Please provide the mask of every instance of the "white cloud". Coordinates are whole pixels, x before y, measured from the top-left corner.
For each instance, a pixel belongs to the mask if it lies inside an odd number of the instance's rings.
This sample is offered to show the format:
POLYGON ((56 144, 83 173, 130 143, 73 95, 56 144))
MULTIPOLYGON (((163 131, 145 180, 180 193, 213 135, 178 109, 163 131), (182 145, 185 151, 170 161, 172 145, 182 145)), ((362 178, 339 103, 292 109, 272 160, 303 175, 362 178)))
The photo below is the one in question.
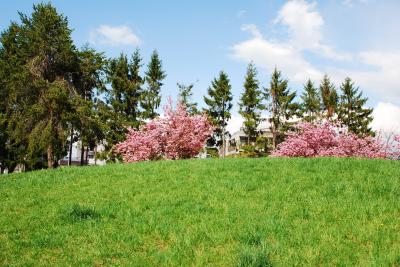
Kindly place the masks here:
POLYGON ((387 102, 379 102, 374 109, 373 114, 374 119, 372 123, 371 122, 371 127, 375 130, 379 131, 383 131, 385 133, 391 133, 391 132, 395 133, 400 134, 400 106, 395 105, 387 102))
POLYGON ((289 39, 285 41, 277 41, 264 37, 256 25, 252 24, 243 25, 241 29, 250 32, 252 37, 236 44, 231 47, 231 57, 247 62, 252 61, 267 72, 271 72, 275 66, 284 72, 291 81, 302 84, 308 78, 317 81, 321 79, 323 73, 327 73, 339 85, 349 75, 363 91, 372 92, 382 100, 400 103, 400 56, 400 51, 391 52, 382 50, 366 51, 355 53, 338 53, 330 46, 323 42, 322 29, 324 22, 323 18, 316 10, 316 4, 307 2, 303 0, 293 0, 287 2, 279 11, 274 23, 287 26, 289 39), (362 68, 356 69, 344 66, 337 67, 334 62, 329 62, 324 66, 316 66, 305 57, 306 52, 311 52, 323 58, 339 60, 351 60, 352 66, 361 66, 362 68))
POLYGON ((91 43, 96 44, 115 46, 128 45, 136 46, 140 45, 141 41, 139 37, 133 32, 131 28, 126 25, 115 26, 105 25, 101 25, 90 33, 89 39, 91 43))
POLYGON ((367 0, 343 0, 342 3, 344 5, 350 8, 354 6, 354 4, 359 3, 366 3, 369 1, 367 0))
POLYGON ((333 76, 335 81, 343 81, 344 77, 349 76, 363 89, 367 89, 368 91, 373 92, 383 100, 388 101, 400 102, 400 65, 397 63, 400 62, 400 52, 365 51, 364 52, 360 52, 356 58, 358 62, 371 68, 370 70, 355 70, 331 68, 329 72, 333 76))
POLYGON ((246 41, 237 44, 232 47, 232 56, 237 59, 247 61, 252 61, 269 73, 273 68, 277 67, 292 79, 297 82, 304 82, 305 79, 310 78, 318 79, 322 76, 321 72, 316 69, 308 62, 307 62, 299 51, 289 44, 273 42, 263 38, 255 25, 245 25, 242 30, 250 31, 253 37, 246 41))
POLYGON ((352 58, 350 54, 336 52, 331 46, 323 43, 322 28, 324 24, 324 19, 316 10, 316 2, 309 3, 303 0, 290 0, 279 10, 278 15, 274 22, 275 24, 280 23, 288 27, 288 31, 291 45, 300 50, 310 50, 310 51, 321 55, 327 58, 338 60, 351 60, 352 58))
POLYGON ((275 23, 281 23, 289 28, 289 32, 291 36, 291 40, 292 44, 301 49, 305 48, 314 48, 320 43, 322 39, 321 28, 324 23, 324 21, 320 14, 316 10, 315 12, 316 3, 308 3, 302 0, 292 0, 294 1, 289 1, 281 8, 275 21, 275 23))

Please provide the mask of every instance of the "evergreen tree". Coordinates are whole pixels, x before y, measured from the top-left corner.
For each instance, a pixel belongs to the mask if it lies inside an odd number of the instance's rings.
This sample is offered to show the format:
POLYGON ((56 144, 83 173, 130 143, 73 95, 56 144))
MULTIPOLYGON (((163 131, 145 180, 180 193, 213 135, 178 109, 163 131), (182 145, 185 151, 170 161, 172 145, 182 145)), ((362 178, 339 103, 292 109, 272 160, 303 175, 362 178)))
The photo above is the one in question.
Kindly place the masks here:
POLYGON ((251 62, 248 66, 244 84, 244 91, 241 96, 239 104, 239 112, 242 116, 244 120, 244 131, 247 136, 248 140, 248 144, 255 141, 257 137, 258 133, 257 128, 260 122, 261 118, 261 110, 264 108, 262 104, 262 93, 259 87, 259 82, 256 77, 257 75, 257 71, 254 65, 251 62))
POLYGON ((373 118, 371 115, 374 109, 370 108, 366 108, 365 105, 368 99, 362 96, 362 91, 359 90, 359 88, 354 86, 354 82, 348 77, 347 77, 340 87, 341 93, 338 108, 338 119, 343 125, 347 126, 350 131, 358 135, 370 135, 374 134, 369 125, 373 118))
MULTIPOLYGON (((98 53, 94 50, 86 46, 77 52, 77 58, 78 70, 73 77, 75 87, 80 97, 76 97, 74 103, 74 109, 76 110, 71 119, 71 125, 69 143, 69 165, 71 165, 72 144, 80 138, 81 144, 81 165, 85 163, 84 155, 85 147, 87 151, 94 148, 104 137, 103 131, 104 127, 104 122, 100 120, 98 114, 97 115, 96 102, 100 100, 96 98, 98 94, 104 91, 104 74, 106 63, 106 61, 102 53, 98 53)), ((87 161, 88 153, 86 153, 86 163, 87 161)))
POLYGON ((337 92, 334 85, 331 82, 328 76, 324 75, 320 85, 320 90, 322 103, 322 107, 325 112, 328 119, 332 119, 337 110, 338 97, 337 92))
POLYGON ((197 103, 195 102, 191 102, 192 92, 193 87, 194 85, 192 84, 186 85, 179 83, 177 83, 177 84, 179 91, 178 100, 182 102, 185 106, 188 113, 192 115, 197 114, 199 113, 197 107, 197 103))
POLYGON ((105 138, 107 142, 105 146, 106 151, 103 156, 114 161, 114 156, 111 152, 113 146, 124 139, 127 131, 127 127, 132 127, 137 129, 141 123, 140 119, 142 115, 139 107, 143 92, 144 79, 140 74, 140 70, 142 66, 142 59, 140 55, 140 51, 137 49, 132 56, 131 60, 129 62, 126 55, 122 54, 118 57, 110 60, 108 68, 108 80, 112 87, 108 91, 108 96, 107 101, 109 106, 99 103, 98 107, 102 120, 106 122, 105 138))
POLYGON ((304 86, 304 91, 301 96, 302 101, 301 105, 301 109, 302 115, 305 121, 311 122, 317 119, 321 110, 321 99, 319 94, 312 81, 309 79, 304 86))
POLYGON ((216 127, 214 133, 213 140, 216 145, 223 149, 221 154, 224 158, 226 151, 226 137, 227 133, 226 128, 228 120, 231 118, 232 98, 231 87, 230 82, 228 76, 225 72, 221 71, 218 78, 214 78, 214 79, 211 83, 211 85, 208 89, 208 96, 204 96, 205 103, 208 107, 204 110, 212 121, 214 126, 216 127))
POLYGON ((111 85, 111 88, 109 92, 109 100, 115 114, 117 116, 123 121, 124 126, 130 126, 136 128, 140 125, 139 119, 140 113, 139 108, 139 104, 143 91, 142 87, 143 83, 143 79, 140 75, 140 69, 142 65, 141 61, 142 61, 139 50, 136 50, 132 56, 133 57, 129 63, 126 55, 122 54, 117 58, 110 60, 108 71, 108 80, 111 85))
MULTIPOLYGON (((68 20, 63 16, 58 14, 55 8, 50 4, 38 4, 33 6, 33 12, 30 17, 20 13, 21 25, 12 24, 12 28, 18 27, 18 32, 11 42, 15 42, 14 51, 6 56, 6 60, 13 61, 14 66, 9 65, 5 66, 11 77, 6 82, 12 96, 9 105, 8 131, 10 136, 9 145, 24 159, 24 163, 28 163, 28 168, 34 168, 41 164, 43 155, 47 154, 47 165, 50 169, 57 165, 57 160, 65 154, 65 143, 68 126, 67 119, 73 111, 72 105, 74 89, 72 85, 72 75, 76 67, 76 50, 71 39, 71 31, 68 27, 68 20)), ((7 47, 9 43, 2 46, 7 47)))
POLYGON ((275 68, 272 74, 270 83, 270 87, 265 89, 265 95, 268 102, 267 109, 270 113, 271 117, 270 120, 271 126, 271 130, 273 137, 273 148, 276 148, 277 144, 283 141, 284 137, 284 133, 290 128, 291 124, 289 120, 298 113, 299 105, 293 101, 296 96, 296 92, 291 92, 288 86, 288 80, 282 78, 282 73, 275 68))
POLYGON ((143 118, 147 118, 154 119, 158 114, 156 111, 159 106, 160 106, 161 98, 160 90, 162 85, 163 85, 162 80, 164 80, 166 76, 165 72, 162 69, 162 62, 159 58, 159 56, 156 50, 154 50, 151 56, 150 62, 147 67, 147 71, 145 73, 145 80, 147 83, 147 88, 143 92, 141 100, 141 107, 144 109, 143 114, 143 118))

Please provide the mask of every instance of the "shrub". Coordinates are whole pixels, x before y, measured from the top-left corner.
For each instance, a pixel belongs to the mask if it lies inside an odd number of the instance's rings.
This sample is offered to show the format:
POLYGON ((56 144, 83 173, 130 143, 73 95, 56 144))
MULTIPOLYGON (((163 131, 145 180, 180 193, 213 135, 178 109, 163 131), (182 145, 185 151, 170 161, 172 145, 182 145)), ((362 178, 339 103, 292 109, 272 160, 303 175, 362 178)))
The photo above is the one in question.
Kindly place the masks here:
POLYGON ((134 129, 129 129, 125 141, 118 144, 114 147, 114 151, 122 156, 124 162, 133 162, 149 160, 154 160, 163 158, 168 159, 181 159, 195 157, 203 147, 206 141, 213 132, 213 128, 205 115, 189 115, 184 105, 180 103, 177 104, 176 110, 172 110, 172 101, 170 100, 168 105, 164 109, 165 117, 159 117, 152 120, 138 130, 134 129))
MULTIPOLYGON (((399 150, 395 148, 395 144, 385 144, 380 137, 373 137, 369 136, 361 137, 349 132, 345 129, 339 129, 335 124, 328 122, 322 122, 312 123, 304 122, 297 125, 297 131, 289 133, 287 139, 279 145, 272 155, 276 156, 299 157, 318 157, 322 156, 345 157, 387 158, 394 157, 399 150)), ((397 142, 400 141, 400 137, 396 137, 397 142)))

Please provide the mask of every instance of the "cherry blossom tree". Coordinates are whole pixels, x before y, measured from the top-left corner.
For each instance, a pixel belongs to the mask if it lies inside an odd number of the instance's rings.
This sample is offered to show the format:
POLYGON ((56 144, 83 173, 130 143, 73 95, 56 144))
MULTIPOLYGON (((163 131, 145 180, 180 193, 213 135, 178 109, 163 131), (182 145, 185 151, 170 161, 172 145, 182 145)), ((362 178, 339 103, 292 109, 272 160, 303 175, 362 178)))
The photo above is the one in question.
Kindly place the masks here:
POLYGON ((390 144, 385 144, 381 138, 368 136, 364 137, 360 137, 346 130, 331 122, 320 122, 312 123, 304 122, 297 125, 297 131, 289 133, 287 139, 277 147, 277 149, 271 154, 274 156, 297 157, 320 157, 324 156, 339 157, 352 157, 375 158, 398 158, 400 143, 400 137, 396 136, 395 140, 390 144))
POLYGON ((192 115, 188 114, 185 107, 182 103, 178 102, 176 109, 172 109, 172 100, 170 99, 168 105, 164 107, 164 117, 158 117, 150 121, 138 130, 133 129, 129 129, 125 141, 114 146, 114 151, 122 156, 124 162, 132 162, 162 159, 180 159, 191 158, 197 155, 203 147, 206 141, 213 132, 213 128, 205 115, 192 115))

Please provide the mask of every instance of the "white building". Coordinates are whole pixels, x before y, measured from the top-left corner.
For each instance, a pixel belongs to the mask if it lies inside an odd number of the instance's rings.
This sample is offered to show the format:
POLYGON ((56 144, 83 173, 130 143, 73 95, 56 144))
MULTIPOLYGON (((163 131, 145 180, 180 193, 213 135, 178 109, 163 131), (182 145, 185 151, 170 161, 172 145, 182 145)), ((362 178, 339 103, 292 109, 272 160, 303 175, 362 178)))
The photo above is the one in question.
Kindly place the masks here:
MULTIPOLYGON (((85 166, 86 165, 103 165, 106 163, 105 160, 102 160, 98 159, 98 154, 104 151, 105 149, 103 144, 98 144, 93 150, 89 149, 85 149, 83 152, 83 157, 85 166)), ((73 143, 72 147, 71 160, 71 165, 80 165, 81 163, 82 151, 82 146, 80 141, 73 143)), ((68 165, 69 155, 69 150, 67 154, 63 159, 60 160, 60 165, 68 165)))

